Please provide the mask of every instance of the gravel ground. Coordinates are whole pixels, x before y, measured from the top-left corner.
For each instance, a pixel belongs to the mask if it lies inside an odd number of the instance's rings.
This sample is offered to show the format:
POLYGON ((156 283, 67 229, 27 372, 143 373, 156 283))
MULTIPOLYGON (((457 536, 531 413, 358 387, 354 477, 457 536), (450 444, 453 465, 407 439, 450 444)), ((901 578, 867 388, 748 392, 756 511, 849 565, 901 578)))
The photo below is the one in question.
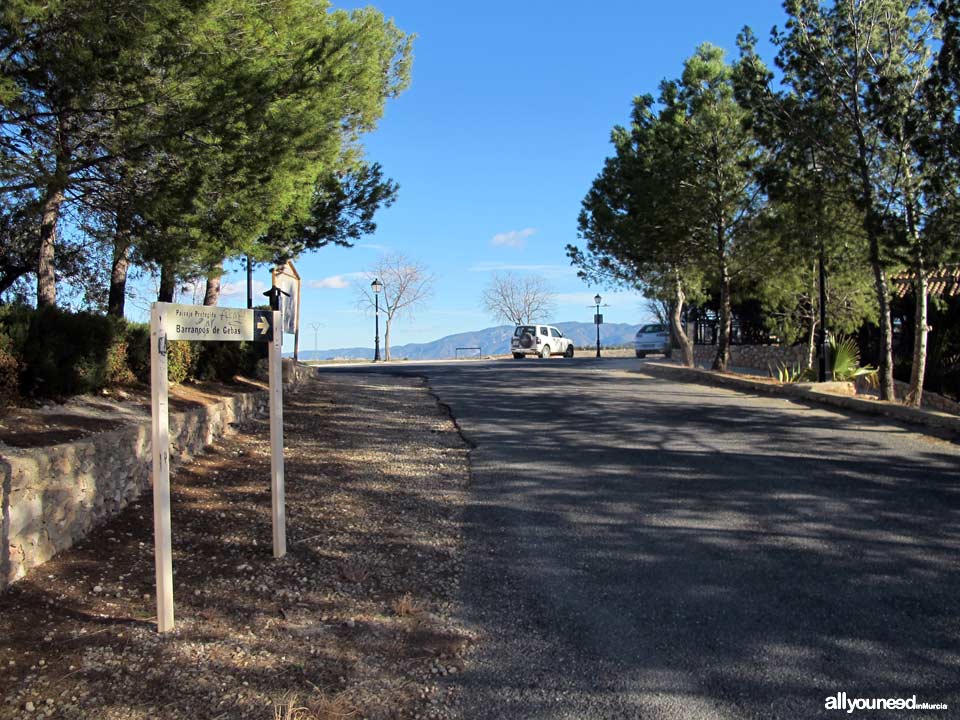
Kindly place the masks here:
POLYGON ((451 718, 456 688, 450 677, 464 670, 464 656, 476 635, 456 619, 455 601, 462 571, 462 517, 469 476, 467 449, 447 412, 417 378, 341 377, 313 380, 285 399, 288 556, 276 561, 271 554, 268 418, 246 424, 172 477, 176 630, 161 637, 155 629, 152 509, 149 494, 78 545, 31 573, 0 597, 0 718, 198 719, 263 718, 310 720, 332 718, 451 718))

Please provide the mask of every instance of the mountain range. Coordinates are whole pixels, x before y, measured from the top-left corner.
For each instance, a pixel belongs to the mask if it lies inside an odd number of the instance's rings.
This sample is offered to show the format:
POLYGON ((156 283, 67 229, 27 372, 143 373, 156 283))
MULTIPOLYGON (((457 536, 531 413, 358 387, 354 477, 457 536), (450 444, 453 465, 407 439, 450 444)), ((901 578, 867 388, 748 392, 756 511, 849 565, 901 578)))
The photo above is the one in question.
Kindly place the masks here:
MULTIPOLYGON (((510 353, 510 341, 515 326, 503 325, 475 331, 450 335, 428 343, 413 343, 391 346, 391 358, 416 360, 443 359, 476 355, 478 347, 482 355, 501 355, 510 353), (472 348, 458 353, 458 348, 472 348)), ((299 355, 300 360, 359 359, 372 359, 375 349, 366 347, 352 347, 321 350, 308 350, 301 348, 299 355)), ((604 348, 631 344, 640 325, 613 323, 601 325, 601 343, 604 348)), ((596 326, 591 323, 567 322, 555 325, 564 335, 573 339, 576 347, 594 347, 596 342, 596 326)))

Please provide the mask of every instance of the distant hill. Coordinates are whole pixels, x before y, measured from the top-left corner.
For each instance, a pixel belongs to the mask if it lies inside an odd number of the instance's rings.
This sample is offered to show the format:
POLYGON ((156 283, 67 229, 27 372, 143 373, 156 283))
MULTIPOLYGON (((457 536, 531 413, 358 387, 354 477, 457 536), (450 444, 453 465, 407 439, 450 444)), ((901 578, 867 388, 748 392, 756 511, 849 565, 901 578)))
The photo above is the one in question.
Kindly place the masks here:
MULTIPOLYGON (((457 357, 456 348, 480 348, 484 355, 508 354, 510 350, 510 339, 514 330, 514 326, 504 325, 476 331, 450 335, 428 343, 414 343, 392 346, 391 353, 394 359, 404 358, 414 360, 445 359, 457 357)), ((322 350, 300 350, 300 360, 349 359, 372 359, 374 348, 353 347, 322 350)), ((640 326, 621 323, 601 325, 601 344, 606 347, 630 344, 640 326)), ((594 347, 596 340, 596 329, 594 324, 579 322, 565 322, 556 325, 564 335, 573 339, 577 347, 594 347)))

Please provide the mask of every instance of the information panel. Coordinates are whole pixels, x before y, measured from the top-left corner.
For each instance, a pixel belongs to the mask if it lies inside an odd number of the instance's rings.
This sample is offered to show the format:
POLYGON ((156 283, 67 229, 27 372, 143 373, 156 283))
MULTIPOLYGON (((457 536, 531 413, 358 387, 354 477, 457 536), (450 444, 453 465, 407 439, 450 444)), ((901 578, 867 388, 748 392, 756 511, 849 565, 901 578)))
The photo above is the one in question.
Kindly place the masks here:
POLYGON ((271 311, 266 311, 208 306, 167 304, 163 320, 163 330, 168 340, 227 341, 271 341, 273 337, 271 311))

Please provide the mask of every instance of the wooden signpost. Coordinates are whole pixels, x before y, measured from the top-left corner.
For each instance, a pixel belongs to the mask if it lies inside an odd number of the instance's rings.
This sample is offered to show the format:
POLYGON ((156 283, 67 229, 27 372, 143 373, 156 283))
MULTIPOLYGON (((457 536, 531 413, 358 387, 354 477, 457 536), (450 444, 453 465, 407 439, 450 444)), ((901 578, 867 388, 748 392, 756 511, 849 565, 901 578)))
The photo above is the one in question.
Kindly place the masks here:
POLYGON ((153 303, 151 310, 151 341, 152 432, 154 517, 158 631, 162 633, 174 629, 174 618, 169 469, 168 375, 167 346, 171 340, 252 341, 269 342, 269 377, 273 546, 274 557, 283 557, 286 551, 282 417, 282 333, 280 312, 164 303, 153 303))

